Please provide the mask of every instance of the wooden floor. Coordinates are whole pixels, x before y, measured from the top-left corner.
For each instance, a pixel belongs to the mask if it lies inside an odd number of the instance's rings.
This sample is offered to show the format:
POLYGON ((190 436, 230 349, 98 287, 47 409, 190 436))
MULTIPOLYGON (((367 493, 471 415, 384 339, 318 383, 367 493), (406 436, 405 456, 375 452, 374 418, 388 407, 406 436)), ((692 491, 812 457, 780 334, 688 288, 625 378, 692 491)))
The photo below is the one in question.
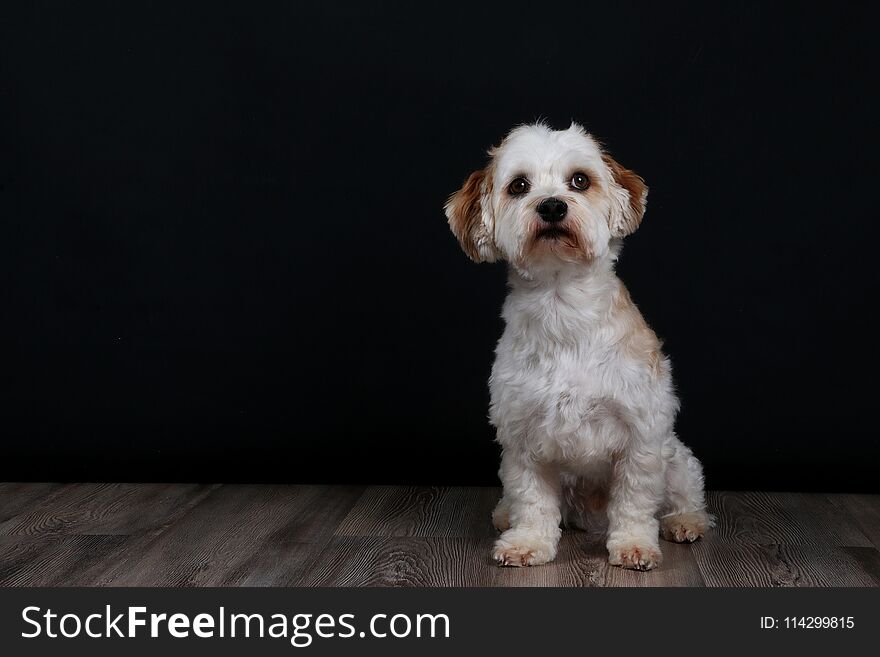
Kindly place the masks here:
POLYGON ((487 558, 495 534, 488 517, 499 493, 495 488, 445 488, 249 485, 0 483, 0 586, 220 586, 879 586, 880 578, 880 496, 783 493, 709 493, 710 509, 718 518, 718 527, 694 546, 662 543, 665 560, 662 568, 645 574, 608 567, 601 537, 578 531, 565 531, 556 562, 527 569, 499 568, 487 558))

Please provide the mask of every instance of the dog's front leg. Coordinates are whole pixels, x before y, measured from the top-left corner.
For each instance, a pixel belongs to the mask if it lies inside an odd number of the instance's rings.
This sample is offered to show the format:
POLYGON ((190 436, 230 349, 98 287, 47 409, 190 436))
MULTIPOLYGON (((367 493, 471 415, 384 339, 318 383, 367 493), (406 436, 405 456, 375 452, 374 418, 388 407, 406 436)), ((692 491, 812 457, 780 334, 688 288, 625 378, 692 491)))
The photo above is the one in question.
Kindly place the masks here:
POLYGON ((659 545, 659 528, 656 514, 663 497, 665 476, 664 463, 659 449, 649 444, 630 444, 627 449, 615 459, 608 511, 609 523, 607 545, 610 564, 636 570, 649 570, 661 564, 662 557, 659 545))
POLYGON ((561 532, 560 525, 561 516, 560 479, 558 470, 552 466, 536 463, 524 455, 505 450, 503 455, 500 473, 503 486, 503 502, 508 512, 509 526, 501 535, 494 546, 493 557, 499 564, 507 566, 527 566, 544 564, 555 558, 561 532))

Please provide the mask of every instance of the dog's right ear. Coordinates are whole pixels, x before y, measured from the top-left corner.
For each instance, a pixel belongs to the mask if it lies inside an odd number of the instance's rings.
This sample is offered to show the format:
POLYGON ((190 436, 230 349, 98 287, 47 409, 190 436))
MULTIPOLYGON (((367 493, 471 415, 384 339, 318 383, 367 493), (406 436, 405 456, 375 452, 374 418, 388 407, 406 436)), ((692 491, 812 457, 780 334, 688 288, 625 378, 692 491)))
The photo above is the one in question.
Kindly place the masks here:
POLYGON ((453 233, 459 241, 464 252, 475 262, 494 262, 498 256, 494 240, 494 219, 491 208, 492 178, 490 169, 483 169, 471 174, 460 189, 450 196, 444 208, 449 225, 453 233))

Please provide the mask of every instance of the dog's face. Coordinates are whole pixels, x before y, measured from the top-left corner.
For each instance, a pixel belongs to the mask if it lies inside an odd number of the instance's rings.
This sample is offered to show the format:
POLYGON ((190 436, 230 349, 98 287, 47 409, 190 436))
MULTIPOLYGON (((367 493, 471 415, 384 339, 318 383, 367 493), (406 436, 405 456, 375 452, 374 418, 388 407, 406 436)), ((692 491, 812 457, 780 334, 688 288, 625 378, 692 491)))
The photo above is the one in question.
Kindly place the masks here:
POLYGON ((541 124, 517 127, 498 146, 490 150, 490 163, 485 169, 472 173, 460 190, 451 196, 445 207, 450 226, 468 256, 477 262, 504 259, 523 272, 557 269, 564 264, 586 264, 614 253, 615 241, 633 232, 638 226, 644 213, 647 191, 644 181, 635 173, 621 166, 602 150, 593 138, 575 123, 566 130, 555 131, 541 124))

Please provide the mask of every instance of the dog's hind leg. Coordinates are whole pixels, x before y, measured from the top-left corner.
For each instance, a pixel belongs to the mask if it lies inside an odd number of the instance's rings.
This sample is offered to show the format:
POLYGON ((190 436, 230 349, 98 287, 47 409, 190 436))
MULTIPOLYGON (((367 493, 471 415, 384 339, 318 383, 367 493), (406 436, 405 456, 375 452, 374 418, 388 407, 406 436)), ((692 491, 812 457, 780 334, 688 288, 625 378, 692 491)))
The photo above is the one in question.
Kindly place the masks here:
POLYGON ((673 433, 663 447, 663 456, 667 463, 666 472, 666 494, 660 517, 660 531, 664 539, 675 542, 692 542, 703 536, 708 529, 714 525, 714 519, 706 510, 703 473, 701 464, 688 448, 673 433))
POLYGON ((607 523, 606 509, 609 496, 609 483, 606 478, 591 478, 567 475, 563 477, 562 512, 562 519, 563 527, 577 529, 593 533, 604 533, 607 523))
POLYGON ((510 528, 510 505, 506 498, 502 495, 502 498, 500 499, 492 513, 492 522, 496 530, 503 532, 510 528))

